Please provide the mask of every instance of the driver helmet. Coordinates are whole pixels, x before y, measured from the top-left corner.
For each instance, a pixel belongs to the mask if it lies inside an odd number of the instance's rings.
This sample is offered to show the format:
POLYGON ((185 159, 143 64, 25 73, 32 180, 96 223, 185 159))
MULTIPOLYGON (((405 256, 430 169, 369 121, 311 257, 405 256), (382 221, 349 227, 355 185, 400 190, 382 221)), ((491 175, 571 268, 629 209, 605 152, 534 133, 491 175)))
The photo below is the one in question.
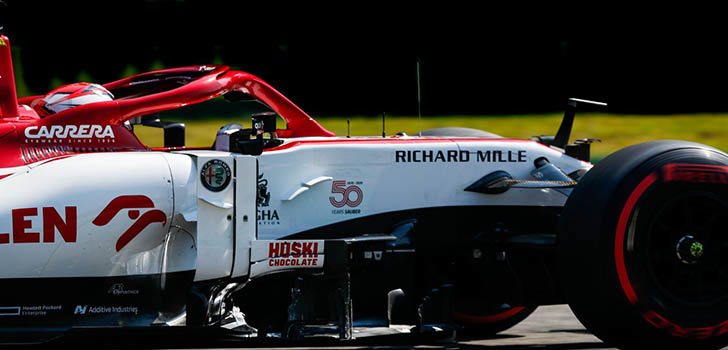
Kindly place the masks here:
POLYGON ((107 89, 100 85, 96 84, 82 82, 80 83, 75 83, 63 86, 53 90, 43 97, 33 101, 31 105, 40 116, 43 117, 69 109, 78 106, 97 102, 112 101, 114 97, 107 89))

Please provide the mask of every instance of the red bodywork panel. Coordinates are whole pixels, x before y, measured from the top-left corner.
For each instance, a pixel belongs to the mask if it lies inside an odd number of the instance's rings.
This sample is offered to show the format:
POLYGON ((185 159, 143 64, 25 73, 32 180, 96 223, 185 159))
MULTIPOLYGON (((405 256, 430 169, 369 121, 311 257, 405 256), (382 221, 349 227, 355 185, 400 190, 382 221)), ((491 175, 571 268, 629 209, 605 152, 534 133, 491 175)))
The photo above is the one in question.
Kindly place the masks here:
POLYGON ((6 37, 0 36, 0 148, 0 168, 18 166, 68 154, 91 152, 148 150, 123 123, 133 118, 178 108, 206 101, 233 91, 243 92, 266 104, 286 121, 288 127, 277 131, 278 137, 335 136, 279 92, 259 78, 246 72, 230 70, 227 66, 215 65, 183 67, 156 71, 140 74, 103 85, 117 97, 114 101, 100 102, 80 106, 41 118, 28 106, 34 100, 43 96, 33 96, 17 99, 15 92, 9 42, 6 37))
POLYGON ((4 36, 0 36, 0 116, 3 118, 18 118, 18 104, 14 79, 14 72, 12 64, 12 58, 9 39, 4 36))

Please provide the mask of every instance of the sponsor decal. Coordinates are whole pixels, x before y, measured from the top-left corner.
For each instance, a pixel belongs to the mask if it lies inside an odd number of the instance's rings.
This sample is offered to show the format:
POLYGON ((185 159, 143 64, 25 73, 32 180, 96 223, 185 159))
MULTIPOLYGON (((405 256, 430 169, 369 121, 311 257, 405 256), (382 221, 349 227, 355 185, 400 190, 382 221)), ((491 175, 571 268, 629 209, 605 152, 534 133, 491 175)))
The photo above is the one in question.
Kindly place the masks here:
POLYGON ((260 206, 265 207, 269 206, 270 198, 270 193, 267 188, 268 184, 268 180, 263 177, 265 175, 262 173, 258 176, 257 191, 257 205, 260 206))
POLYGON ((154 223, 161 223, 164 227, 167 219, 166 215, 163 211, 156 209, 150 210, 140 215, 140 209, 155 208, 153 201, 149 197, 142 195, 125 195, 113 198, 110 202, 92 222, 95 226, 106 226, 117 214, 123 210, 129 209, 128 214, 129 219, 136 220, 118 239, 116 245, 116 251, 118 252, 127 245, 148 226, 154 223))
POLYGON ((0 231, 0 244, 5 244, 50 243, 54 243, 56 238, 56 231, 64 242, 73 243, 77 241, 77 209, 74 205, 65 207, 63 217, 54 207, 32 208, 17 208, 11 210, 11 225, 12 229, 10 233, 0 231), (33 230, 33 220, 40 217, 41 221, 41 230, 33 230))
POLYGON ((231 171, 229 166, 223 161, 218 159, 214 159, 206 162, 203 166, 200 173, 200 178, 204 187, 210 191, 215 192, 219 192, 227 188, 231 180, 231 171))
POLYGON ((0 39, 0 46, 7 46, 7 44, 5 40, 1 38, 0 39))
POLYGON ((22 306, 4 306, 0 307, 0 316, 46 316, 50 313, 58 312, 62 311, 62 305, 24 305, 22 306))
MULTIPOLYGON (((55 243, 57 236, 64 242, 73 243, 77 242, 78 220, 78 211, 76 206, 67 206, 62 210, 63 216, 55 207, 31 208, 17 208, 11 210, 11 232, 3 232, 0 228, 0 244, 55 243), (40 217, 40 229, 34 227, 34 221, 38 221, 40 217)), ((155 208, 154 204, 149 197, 142 195, 124 195, 113 199, 92 222, 95 226, 105 226, 122 210, 129 209, 128 214, 129 218, 136 221, 121 235, 117 241, 116 247, 118 252, 148 226, 154 223, 166 224, 167 217, 163 211, 156 209, 150 210, 140 215, 140 209, 155 208)))
POLYGON ((280 225, 280 216, 276 209, 259 209, 262 207, 268 207, 270 202, 271 195, 268 189, 268 180, 264 178, 264 174, 260 174, 258 178, 257 193, 257 204, 259 208, 257 211, 257 217, 258 225, 265 225, 269 226, 276 225, 280 225))
POLYGON ((74 315, 81 315, 104 314, 132 314, 137 315, 140 309, 136 306, 98 306, 80 305, 76 305, 74 311, 74 315))
POLYGON ((728 166, 696 164, 690 164, 673 163, 663 166, 663 178, 664 182, 675 182, 702 183, 728 184, 728 166))
POLYGON ((459 162, 463 163, 468 162, 491 163, 520 163, 527 162, 527 150, 479 150, 474 152, 454 149, 455 150, 395 150, 395 163, 450 163, 459 162))
POLYGON ((272 210, 268 209, 257 209, 257 220, 259 225, 269 225, 267 226, 276 225, 280 225, 280 217, 276 209, 272 210))
POLYGON ((80 143, 92 142, 90 139, 98 139, 99 142, 114 142, 115 136, 113 129, 110 125, 99 125, 95 124, 91 125, 87 124, 81 125, 72 125, 30 126, 25 129, 24 134, 26 138, 26 142, 44 143, 48 140, 61 141, 66 141, 80 143))
POLYGON ((323 267, 323 256, 318 255, 319 246, 323 247, 323 242, 317 241, 277 241, 269 243, 268 254, 268 266, 273 268, 280 267, 280 268, 303 267, 307 268, 312 267, 323 267))
POLYGON ((126 289, 123 283, 118 283, 114 284, 109 288, 107 293, 112 295, 115 296, 134 295, 138 295, 140 294, 138 289, 126 289))
POLYGON ((36 305, 34 306, 22 306, 20 312, 20 316, 46 316, 50 313, 59 312, 63 309, 61 305, 36 305))
POLYGON ((714 326, 693 328, 684 327, 669 320, 654 311, 650 310, 642 314, 643 320, 656 328, 663 329, 677 337, 697 339, 707 339, 721 336, 728 333, 728 319, 714 326))
POLYGON ((329 197, 329 201, 332 206, 337 209, 332 209, 332 214, 361 214, 361 209, 354 209, 362 203, 364 199, 364 193, 361 187, 364 183, 361 181, 356 181, 336 180, 332 182, 332 188, 331 190, 332 196, 329 197), (339 209, 337 208, 349 207, 344 209, 339 209))

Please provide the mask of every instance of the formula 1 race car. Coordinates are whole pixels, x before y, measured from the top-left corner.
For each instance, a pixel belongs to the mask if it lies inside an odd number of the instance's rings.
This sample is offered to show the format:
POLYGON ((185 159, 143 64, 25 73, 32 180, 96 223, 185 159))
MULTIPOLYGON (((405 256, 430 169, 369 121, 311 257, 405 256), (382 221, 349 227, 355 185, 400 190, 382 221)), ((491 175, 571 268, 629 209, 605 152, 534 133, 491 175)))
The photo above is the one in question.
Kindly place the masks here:
POLYGON ((576 108, 587 101, 571 99, 558 134, 526 140, 509 139, 483 131, 463 128, 432 129, 412 137, 403 133, 387 137, 336 137, 259 77, 216 64, 153 71, 102 85, 80 83, 62 87, 43 96, 16 98, 9 40, 0 36, 0 329, 0 340, 18 334, 61 333, 80 328, 146 328, 176 326, 200 329, 226 329, 237 335, 294 339, 329 336, 351 340, 358 328, 375 327, 427 334, 441 330, 458 330, 493 335, 522 321, 539 305, 568 303, 583 324, 601 339, 618 346, 719 347, 728 344, 728 243, 725 228, 728 217, 728 154, 701 144, 678 141, 652 141, 622 149, 593 166, 589 161, 590 139, 568 143, 576 108), (252 114, 252 128, 231 124, 221 127, 212 146, 186 147, 184 125, 163 119, 165 112, 223 99, 234 106, 249 101, 260 101, 268 110, 252 114), (165 147, 148 148, 134 134, 140 125, 163 128, 165 147), (278 117, 286 122, 286 128, 276 127, 278 117))

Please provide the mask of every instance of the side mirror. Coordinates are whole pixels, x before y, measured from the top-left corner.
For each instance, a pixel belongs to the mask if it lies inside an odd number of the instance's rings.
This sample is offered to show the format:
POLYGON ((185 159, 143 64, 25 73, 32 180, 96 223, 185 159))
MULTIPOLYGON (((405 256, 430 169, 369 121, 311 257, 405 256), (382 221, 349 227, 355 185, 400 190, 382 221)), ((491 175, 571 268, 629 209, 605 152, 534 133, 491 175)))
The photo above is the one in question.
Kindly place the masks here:
POLYGON ((251 116, 253 127, 258 137, 262 137, 262 133, 270 133, 273 138, 275 136, 273 134, 277 131, 276 124, 277 114, 273 112, 263 112, 257 113, 251 116))
POLYGON ((253 129, 241 129, 236 131, 229 135, 230 141, 229 140, 230 151, 244 154, 255 155, 260 155, 265 148, 276 147, 284 142, 276 137, 276 122, 277 114, 273 112, 263 112, 251 115, 253 129), (264 139, 262 135, 268 132, 272 136, 268 139, 264 139))
POLYGON ((137 124, 150 127, 162 128, 164 132, 164 147, 185 147, 185 131, 186 127, 184 123, 163 121, 156 117, 152 116, 146 116, 141 118, 141 121, 135 120, 131 123, 132 125, 137 124))

